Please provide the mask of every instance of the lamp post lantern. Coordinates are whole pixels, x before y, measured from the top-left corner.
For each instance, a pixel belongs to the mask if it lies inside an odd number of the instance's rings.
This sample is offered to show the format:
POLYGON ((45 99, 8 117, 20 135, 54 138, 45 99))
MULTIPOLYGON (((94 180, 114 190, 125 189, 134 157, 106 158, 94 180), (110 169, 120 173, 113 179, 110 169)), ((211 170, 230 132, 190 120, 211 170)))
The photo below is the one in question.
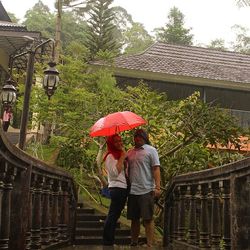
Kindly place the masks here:
POLYGON ((48 69, 44 70, 44 74, 43 85, 45 92, 47 95, 49 99, 54 93, 58 85, 59 79, 59 73, 57 69, 55 68, 56 64, 55 62, 50 62, 48 63, 50 67, 48 69))
MULTIPOLYGON (((49 39, 34 47, 33 45, 31 48, 27 53, 29 54, 26 73, 25 87, 24 94, 23 108, 22 112, 20 130, 19 141, 19 145, 18 145, 20 149, 24 149, 26 140, 26 134, 28 121, 29 109, 29 105, 31 90, 33 79, 35 56, 35 55, 38 49, 42 46, 50 42, 52 42, 53 46, 52 55, 53 61, 54 59, 55 43, 53 39, 49 39)), ((55 68, 56 63, 53 62, 53 68, 51 67, 47 71, 45 70, 46 75, 43 84, 45 87, 44 83, 46 82, 46 86, 45 91, 49 98, 50 98, 56 88, 59 81, 59 76, 58 78, 59 73, 55 68)))
POLYGON ((14 85, 14 81, 12 79, 8 79, 2 89, 1 96, 1 100, 4 107, 6 106, 10 106, 14 104, 16 100, 16 89, 14 85))

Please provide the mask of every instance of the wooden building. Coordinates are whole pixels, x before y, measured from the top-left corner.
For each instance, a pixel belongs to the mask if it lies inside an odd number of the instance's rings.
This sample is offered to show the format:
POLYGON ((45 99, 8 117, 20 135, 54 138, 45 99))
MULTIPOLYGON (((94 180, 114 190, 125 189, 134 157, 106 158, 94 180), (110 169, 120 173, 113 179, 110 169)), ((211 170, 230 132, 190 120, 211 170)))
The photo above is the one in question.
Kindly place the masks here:
MULTIPOLYGON (((232 113, 238 117, 242 126, 246 127, 250 127, 250 55, 226 51, 220 51, 213 49, 190 46, 182 46, 158 42, 149 47, 145 52, 134 55, 124 55, 117 57, 112 65, 105 65, 111 67, 119 85, 136 85, 141 79, 154 89, 166 92, 170 100, 175 100, 185 98, 190 95, 195 91, 199 91, 204 101, 210 103, 219 104, 222 108, 230 109, 232 113)), ((104 65, 102 61, 97 61, 92 64, 98 67, 104 65)))

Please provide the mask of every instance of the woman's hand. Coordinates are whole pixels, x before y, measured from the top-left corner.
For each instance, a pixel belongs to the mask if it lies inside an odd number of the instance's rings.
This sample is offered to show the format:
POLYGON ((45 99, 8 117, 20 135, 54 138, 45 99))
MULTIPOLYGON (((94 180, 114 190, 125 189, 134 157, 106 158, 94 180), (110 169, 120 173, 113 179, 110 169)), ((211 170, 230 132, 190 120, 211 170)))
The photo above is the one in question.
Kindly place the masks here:
POLYGON ((125 149, 124 148, 122 149, 121 158, 123 158, 123 160, 127 157, 127 153, 125 149))

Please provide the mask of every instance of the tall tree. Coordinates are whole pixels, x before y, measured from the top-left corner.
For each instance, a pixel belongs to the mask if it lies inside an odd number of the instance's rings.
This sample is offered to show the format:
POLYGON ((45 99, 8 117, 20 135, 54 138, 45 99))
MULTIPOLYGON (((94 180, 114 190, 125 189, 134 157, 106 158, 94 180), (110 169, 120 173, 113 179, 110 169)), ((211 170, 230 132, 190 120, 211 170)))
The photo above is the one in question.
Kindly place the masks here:
POLYGON ((138 53, 143 51, 150 46, 153 42, 153 38, 150 36, 141 23, 134 23, 132 27, 127 30, 123 33, 125 49, 125 53, 128 54, 133 54, 138 53))
MULTIPOLYGON (((55 38, 56 30, 56 13, 51 13, 48 7, 41 2, 38 2, 34 7, 26 12, 24 24, 27 26, 28 30, 37 30, 41 31, 43 36, 47 38, 55 38)), ((62 28, 60 32, 60 43, 63 50, 73 41, 76 41, 83 44, 85 38, 85 34, 87 25, 85 21, 79 17, 76 13, 72 11, 64 10, 61 16, 61 24, 62 28)))
POLYGON ((193 34, 190 34, 191 28, 188 29, 184 27, 184 16, 178 8, 174 7, 170 10, 168 17, 169 22, 167 23, 165 27, 156 28, 154 31, 156 36, 156 40, 169 43, 183 45, 192 45, 193 34))
POLYGON ((27 28, 29 30, 41 31, 41 32, 43 36, 48 38, 50 37, 54 37, 55 31, 55 18, 54 14, 51 13, 50 10, 47 5, 44 5, 41 0, 39 0, 31 9, 26 12, 25 16, 25 20, 23 23, 27 28))
POLYGON ((62 45, 61 43, 61 39, 62 21, 62 2, 61 0, 57 0, 56 5, 57 12, 56 19, 56 24, 55 41, 55 59, 57 63, 59 59, 59 54, 61 50, 62 45))
POLYGON ((115 32, 116 28, 113 23, 114 17, 114 12, 110 6, 114 0, 96 0, 91 2, 91 8, 88 13, 90 17, 87 22, 88 22, 88 27, 86 35, 86 39, 85 46, 90 50, 92 57, 95 57, 99 51, 112 51, 116 54, 118 53, 119 45, 115 38, 115 32))
POLYGON ((232 28, 236 34, 236 40, 233 44, 233 50, 237 52, 245 53, 250 54, 250 35, 248 34, 249 30, 246 28, 239 25, 234 25, 232 28))
POLYGON ((213 39, 207 47, 210 48, 212 48, 223 51, 226 51, 227 49, 225 46, 225 40, 221 39, 215 39, 214 41, 213 39))

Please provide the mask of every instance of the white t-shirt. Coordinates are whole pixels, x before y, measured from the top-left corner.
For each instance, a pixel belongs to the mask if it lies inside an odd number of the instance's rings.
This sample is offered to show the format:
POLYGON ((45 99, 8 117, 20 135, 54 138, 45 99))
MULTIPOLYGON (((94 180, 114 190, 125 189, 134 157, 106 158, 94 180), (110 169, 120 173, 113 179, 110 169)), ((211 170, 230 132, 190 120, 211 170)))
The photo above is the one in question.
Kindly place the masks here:
POLYGON ((112 154, 109 154, 106 159, 105 162, 105 168, 107 172, 108 176, 108 183, 109 183, 108 187, 114 187, 127 188, 127 184, 124 170, 121 171, 119 175, 118 172, 116 165, 118 161, 118 160, 115 159, 112 154))
POLYGON ((153 167, 156 166, 160 166, 159 156, 158 155, 157 150, 153 147, 145 143, 142 147, 138 148, 131 149, 128 153, 129 175, 130 180, 131 184, 131 189, 130 194, 139 195, 145 194, 153 190, 155 186, 155 183, 153 175, 153 167))

